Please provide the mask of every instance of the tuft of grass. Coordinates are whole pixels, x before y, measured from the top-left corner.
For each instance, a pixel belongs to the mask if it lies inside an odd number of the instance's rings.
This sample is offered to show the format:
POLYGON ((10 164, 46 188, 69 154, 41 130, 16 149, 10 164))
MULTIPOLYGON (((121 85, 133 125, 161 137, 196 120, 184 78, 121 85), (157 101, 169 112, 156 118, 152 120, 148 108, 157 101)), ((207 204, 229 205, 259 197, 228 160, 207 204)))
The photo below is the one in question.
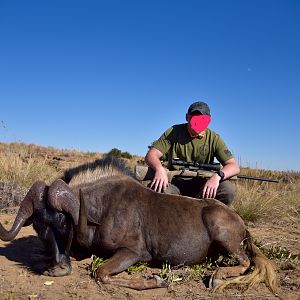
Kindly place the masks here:
POLYGON ((94 279, 96 276, 96 272, 98 268, 106 262, 108 261, 108 259, 104 259, 96 256, 97 255, 92 255, 91 258, 92 260, 89 266, 89 269, 91 273, 91 275, 94 279))
MULTIPOLYGON (((101 258, 96 256, 97 255, 92 255, 91 258, 92 260, 88 268, 91 273, 91 275, 94 279, 96 276, 96 272, 99 267, 108 261, 108 259, 101 258)), ((147 263, 143 262, 138 262, 138 263, 128 268, 127 271, 129 275, 132 275, 136 273, 141 272, 147 269, 148 265, 147 263)))
POLYGON ((134 265, 129 267, 128 267, 127 271, 129 275, 132 275, 136 273, 141 272, 147 269, 148 265, 147 263, 143 262, 139 262, 134 265))
POLYGON ((260 184, 254 184, 246 182, 242 184, 239 184, 237 190, 236 199, 233 205, 236 211, 244 220, 249 221, 256 221, 267 216, 270 212, 270 210, 276 208, 278 204, 280 196, 280 193, 275 190, 268 189, 260 184))
POLYGON ((182 276, 184 281, 188 281, 193 280, 198 281, 203 280, 204 277, 208 276, 208 274, 212 272, 216 267, 215 266, 215 262, 212 262, 212 260, 208 258, 207 257, 204 263, 190 266, 185 266, 183 269, 183 271, 182 276))
POLYGON ((183 280, 183 277, 176 274, 172 269, 170 264, 166 262, 167 263, 163 263, 162 269, 160 271, 158 275, 162 278, 162 279, 167 280, 168 283, 178 282, 183 280))

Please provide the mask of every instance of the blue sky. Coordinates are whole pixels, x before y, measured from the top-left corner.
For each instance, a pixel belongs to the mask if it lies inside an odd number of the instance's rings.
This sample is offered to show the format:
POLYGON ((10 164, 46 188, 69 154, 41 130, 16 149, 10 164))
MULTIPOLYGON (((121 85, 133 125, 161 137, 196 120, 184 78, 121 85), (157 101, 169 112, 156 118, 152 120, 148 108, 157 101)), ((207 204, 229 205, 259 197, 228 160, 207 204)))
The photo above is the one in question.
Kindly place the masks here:
POLYGON ((278 170, 300 170, 299 148, 300 75, 300 2, 295 0, 266 0, 190 1, 164 0, 140 1, 123 0, 91 1, 37 0, 17 1, 0 1, 0 142, 18 141, 65 149, 106 152, 113 148, 144 156, 150 144, 172 125, 185 122, 185 113, 192 102, 202 100, 210 105, 212 113, 211 128, 220 134, 239 162, 244 166, 278 170))

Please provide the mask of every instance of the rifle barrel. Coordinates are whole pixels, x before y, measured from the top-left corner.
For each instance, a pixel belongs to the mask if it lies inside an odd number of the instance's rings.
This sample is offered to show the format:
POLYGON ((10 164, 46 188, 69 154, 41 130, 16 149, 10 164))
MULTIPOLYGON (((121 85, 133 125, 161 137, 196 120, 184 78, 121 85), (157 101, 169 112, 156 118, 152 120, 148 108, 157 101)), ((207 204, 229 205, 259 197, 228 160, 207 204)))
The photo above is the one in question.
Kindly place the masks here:
POLYGON ((277 183, 280 181, 276 180, 267 178, 256 177, 243 175, 237 175, 237 178, 247 179, 261 181, 272 182, 277 183))

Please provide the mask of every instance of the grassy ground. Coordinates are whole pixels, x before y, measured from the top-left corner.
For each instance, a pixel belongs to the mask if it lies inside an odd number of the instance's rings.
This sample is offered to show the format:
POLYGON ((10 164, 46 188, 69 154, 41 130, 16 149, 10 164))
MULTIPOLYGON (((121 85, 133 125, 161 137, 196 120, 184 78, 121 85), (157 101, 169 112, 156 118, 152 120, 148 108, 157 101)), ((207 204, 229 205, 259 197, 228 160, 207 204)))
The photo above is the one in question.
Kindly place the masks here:
MULTIPOLYGON (((245 175, 275 179, 279 180, 278 184, 238 179, 235 183, 237 187, 237 195, 234 204, 234 208, 252 230, 264 228, 255 234, 262 238, 256 242, 267 256, 277 261, 282 271, 281 284, 288 284, 298 286, 295 282, 289 283, 284 271, 288 272, 299 267, 300 254, 299 245, 291 243, 292 249, 287 249, 281 236, 277 243, 276 237, 273 239, 276 243, 267 245, 271 238, 267 233, 275 228, 296 232, 300 232, 300 172, 278 172, 267 170, 258 170, 245 168, 240 172, 245 175)), ((19 143, 5 144, 0 142, 0 209, 10 207, 17 207, 27 191, 35 181, 42 180, 49 184, 55 179, 61 177, 66 169, 88 162, 103 158, 105 154, 97 152, 93 153, 70 150, 64 150, 19 143)), ((208 261, 206 264, 197 266, 174 269, 166 264, 160 271, 162 277, 166 278, 171 282, 185 282, 191 280, 199 281, 213 270, 216 263, 208 261)), ((134 156, 130 159, 126 159, 127 165, 132 169, 143 158, 134 156)), ((144 266, 138 265, 127 271, 130 275, 136 272, 146 272, 144 266)), ((91 273, 95 266, 97 259, 96 256, 91 265, 91 273)), ((221 263, 229 264, 230 260, 221 263)))

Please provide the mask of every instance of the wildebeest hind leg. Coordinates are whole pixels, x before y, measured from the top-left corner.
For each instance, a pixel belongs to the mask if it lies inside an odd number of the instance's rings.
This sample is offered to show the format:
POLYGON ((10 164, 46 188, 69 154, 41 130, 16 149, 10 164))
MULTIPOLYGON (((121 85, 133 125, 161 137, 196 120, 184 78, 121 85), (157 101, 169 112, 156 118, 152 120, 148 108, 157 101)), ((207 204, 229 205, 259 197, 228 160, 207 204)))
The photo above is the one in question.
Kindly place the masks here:
POLYGON ((102 282, 130 288, 137 290, 141 290, 162 287, 166 287, 167 285, 166 281, 162 280, 158 276, 151 279, 129 279, 117 278, 112 276, 113 274, 117 274, 125 270, 139 261, 141 261, 140 257, 135 253, 127 249, 123 248, 118 251, 105 263, 97 269, 96 275, 96 279, 102 282))
POLYGON ((241 250, 237 255, 235 251, 235 254, 237 259, 239 263, 237 266, 227 267, 221 267, 217 269, 211 277, 210 282, 209 284, 211 288, 217 288, 223 284, 223 279, 225 279, 228 277, 235 277, 241 275, 243 275, 249 267, 250 265, 250 261, 246 254, 244 250, 241 250))

